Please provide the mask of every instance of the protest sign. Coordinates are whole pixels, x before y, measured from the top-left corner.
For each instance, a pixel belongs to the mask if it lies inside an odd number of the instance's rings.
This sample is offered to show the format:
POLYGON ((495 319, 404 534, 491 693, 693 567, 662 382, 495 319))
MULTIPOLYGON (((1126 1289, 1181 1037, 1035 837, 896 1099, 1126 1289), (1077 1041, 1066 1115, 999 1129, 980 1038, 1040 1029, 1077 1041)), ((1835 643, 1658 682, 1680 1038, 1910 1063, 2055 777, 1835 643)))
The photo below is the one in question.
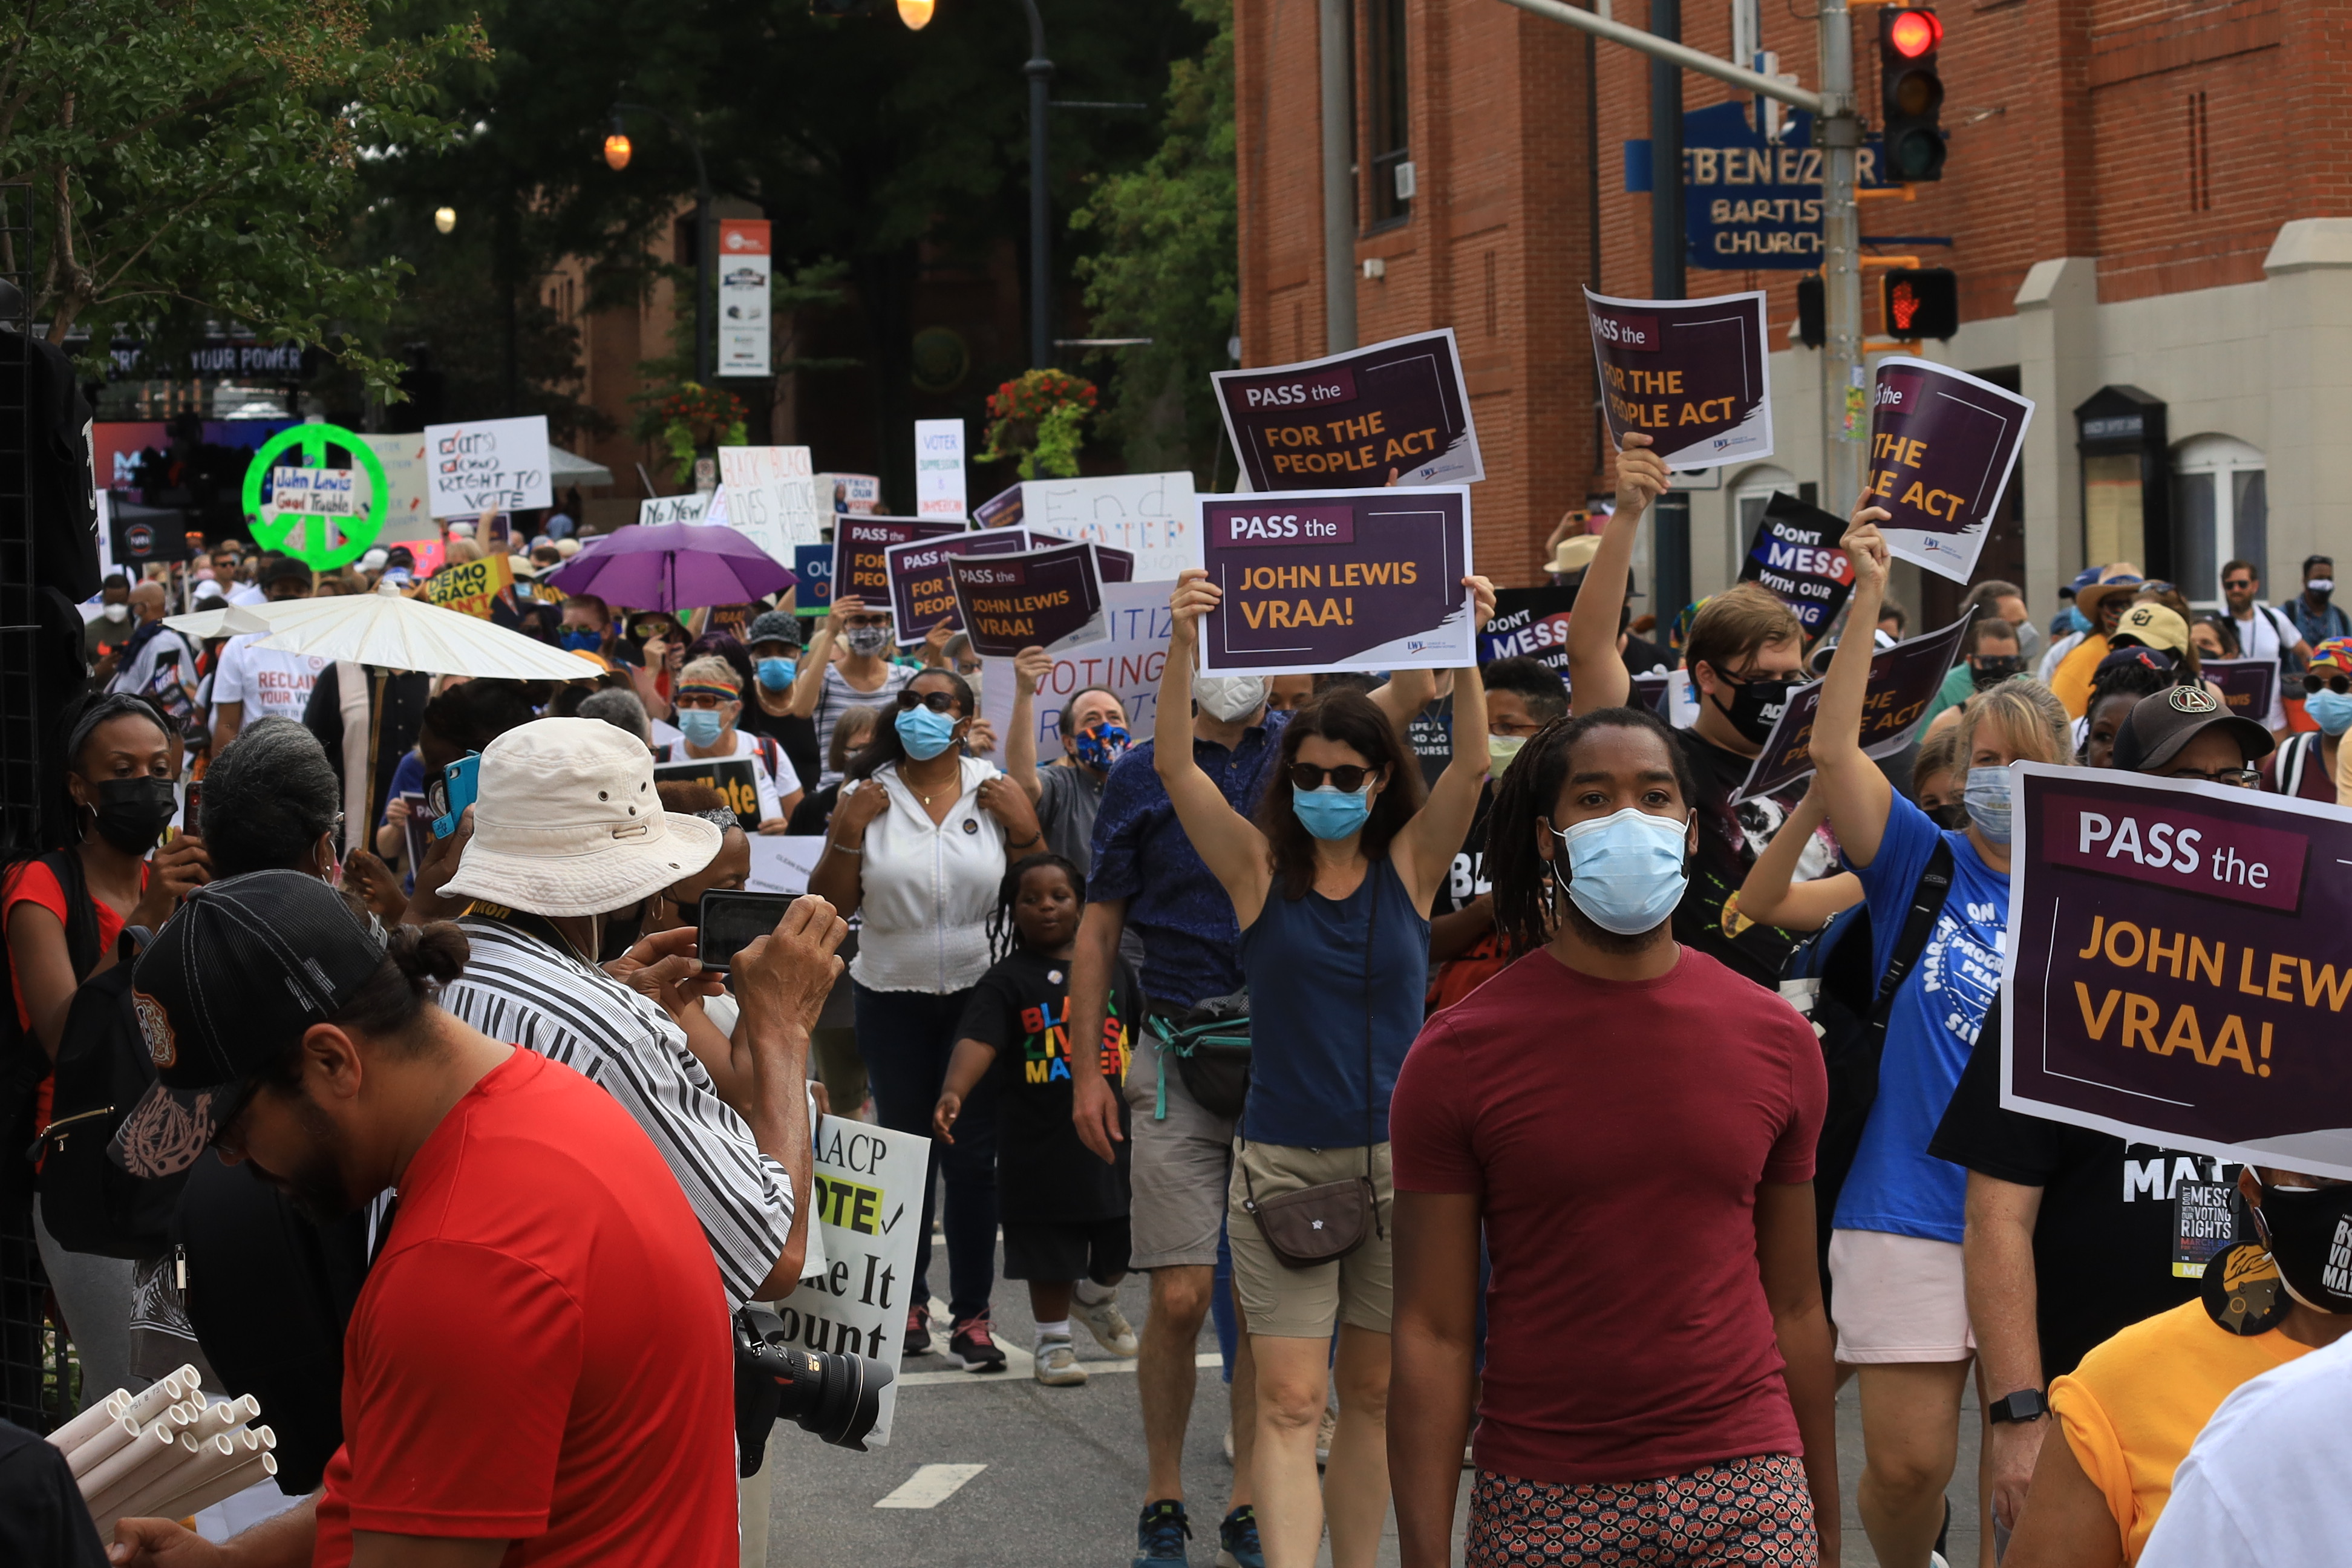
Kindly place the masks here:
POLYGON ((1028 549, 1030 542, 1021 531, 959 531, 889 547, 885 552, 885 569, 897 641, 903 647, 923 643, 930 630, 944 621, 956 630, 963 628, 948 568, 951 557, 1011 554, 1028 549))
POLYGON ((733 811, 745 833, 757 838, 760 824, 760 808, 753 757, 734 757, 700 759, 684 758, 654 765, 656 780, 707 784, 718 791, 728 809, 733 811))
POLYGON ((1208 498, 1200 502, 1206 568, 1224 595, 1217 610, 1204 619, 1201 668, 1208 674, 1271 674, 1302 670, 1384 670, 1393 668, 1460 668, 1474 662, 1472 595, 1460 579, 1472 571, 1470 511, 1466 486, 1362 491, 1292 492, 1278 498, 1208 498))
POLYGON ((542 415, 426 426, 425 433, 432 515, 436 518, 478 516, 491 510, 508 512, 551 506, 547 420, 542 415))
POLYGON ((510 596, 514 586, 510 557, 494 552, 475 561, 444 565, 425 582, 425 597, 431 604, 480 618, 492 619, 500 596, 510 596))
MULTIPOLYGON (((1135 583, 1106 585, 1103 595, 1104 633, 1098 640, 1068 647, 1055 653, 1033 703, 1037 754, 1045 763, 1063 754, 1059 731, 1060 709, 1075 695, 1092 689, 1108 691, 1120 701, 1131 734, 1143 739, 1150 734, 1156 710, 1157 694, 1171 636, 1170 587, 1166 583, 1135 583)), ((981 709, 999 736, 1010 737, 1015 673, 1009 658, 983 658, 981 709)))
POLYGON ((890 546, 966 531, 961 522, 892 517, 844 515, 836 517, 831 579, 835 595, 858 597, 869 606, 879 608, 889 603, 889 584, 885 552, 890 546))
POLYGON ((1445 328, 1290 365, 1213 373, 1212 381, 1248 489, 1258 491, 1385 486, 1392 472, 1399 486, 1465 485, 1486 478, 1453 330, 1445 328))
POLYGON ((967 515, 964 460, 964 424, 960 418, 915 421, 917 516, 928 520, 948 519, 961 522, 967 515))
POLYGON ((771 222, 764 219, 721 219, 719 224, 718 329, 718 375, 763 378, 771 374, 771 222))
POLYGON ((295 512, 314 516, 346 517, 353 515, 359 497, 355 493, 356 469, 282 466, 273 468, 271 504, 279 513, 295 512))
MULTIPOLYGON (((1944 628, 1879 650, 1873 656, 1864 700, 1860 739, 1864 755, 1876 760, 1904 751, 1958 656, 1969 616, 1944 628)), ((1813 773, 1810 744, 1823 682, 1816 681, 1791 691, 1738 795, 1740 800, 1778 794, 1813 773)))
POLYGON ((1874 389, 1867 483, 1872 501, 1892 514, 1881 526, 1891 553, 1958 582, 1969 582, 2014 468, 2034 405, 2032 400, 1966 374, 1910 356, 1891 356, 1879 363, 1874 389))
MULTIPOLYGON (((385 478, 385 523, 376 542, 384 545, 440 537, 430 506, 425 439, 421 434, 367 434, 360 438, 375 453, 385 478)), ((362 468, 363 483, 367 480, 366 469, 362 468)))
MULTIPOLYGON (((1190 472, 1175 471, 1059 480, 1026 481, 1018 487, 1019 498, 1011 513, 983 526, 1024 525, 1034 534, 1087 541, 1133 555, 1135 580, 1172 581, 1181 569, 1201 565, 1195 489, 1190 472)), ((1106 581, 1113 568, 1105 561, 1106 581)))
POLYGON ((981 503, 972 512, 973 527, 984 530, 1017 526, 1022 522, 1024 501, 1022 483, 1017 482, 981 503))
POLYGON ((796 897, 805 893, 816 862, 824 855, 824 840, 822 835, 756 835, 751 837, 751 868, 744 885, 747 890, 787 894, 796 897))
POLYGON ((1482 666, 1504 658, 1530 657, 1566 678, 1569 667, 1567 640, 1569 625, 1578 590, 1563 586, 1499 589, 1495 614, 1478 637, 1478 661, 1482 666))
MULTIPOLYGON (((1135 581, 1135 556, 1129 552, 1096 542, 1094 546, 1094 556, 1102 583, 1135 581)), ((1044 536, 1033 535, 1033 542, 1044 536)))
POLYGON ((1621 299, 1599 295, 1587 289, 1585 298, 1605 420, 1613 443, 1622 447, 1626 432, 1648 435, 1671 468, 1698 469, 1763 458, 1773 451, 1769 384, 1766 297, 1760 290, 1694 300, 1621 299))
POLYGON ((876 514, 881 511, 880 480, 877 476, 848 473, 821 473, 814 476, 819 512, 876 514))
POLYGON ((1685 718, 1675 718, 1674 696, 1675 677, 1681 672, 1662 671, 1644 672, 1632 677, 1632 689, 1627 705, 1648 708, 1677 728, 1687 728, 1695 714, 1685 718))
MULTIPOLYGON (((924 1189, 929 1174, 929 1140, 835 1114, 824 1118, 814 1137, 813 1175, 814 1218, 824 1257, 821 1271, 807 1275, 776 1308, 789 1343, 814 1352, 860 1354, 881 1362, 896 1372, 900 1361, 924 1189)), ((864 1441, 868 1448, 887 1446, 893 1427, 897 1382, 880 1391, 877 1423, 864 1441)))
POLYGON ((833 544, 796 546, 793 552, 793 569, 798 580, 794 593, 794 612, 798 616, 824 615, 830 607, 832 595, 833 544))
MULTIPOLYGON (((2014 766, 2011 912, 2003 990, 2002 1105, 2032 1115, 2229 1160, 2352 1179, 2352 1056, 2344 1025, 2352 992, 2352 818, 2332 805, 2204 783, 2021 763, 2014 766)), ((2184 688, 2175 700, 2196 700, 2198 689, 2184 688)))
POLYGON ((639 502, 636 522, 641 526, 659 526, 671 524, 705 522, 714 492, 695 492, 680 495, 645 499, 639 502))
POLYGON ((1840 546, 1845 525, 1842 519, 1784 493, 1775 493, 1766 506, 1740 573, 1740 580, 1757 582, 1781 599, 1797 616, 1808 638, 1815 637, 1832 624, 1851 593, 1854 574, 1851 563, 1840 546))
POLYGON ((961 619, 975 651, 985 657, 1008 658, 1033 645, 1053 652, 1100 640, 1104 633, 1103 587, 1093 543, 1074 541, 1017 554, 960 557, 948 563, 961 619))
POLYGON ((2279 665, 2275 659, 2202 659, 2200 669, 2205 679, 2219 686, 2231 712, 2267 727, 2279 680, 2279 665))
POLYGON ((803 447, 720 447, 719 452, 722 491, 726 498, 726 521, 782 563, 788 562, 793 546, 818 543, 822 538, 810 448, 803 447))

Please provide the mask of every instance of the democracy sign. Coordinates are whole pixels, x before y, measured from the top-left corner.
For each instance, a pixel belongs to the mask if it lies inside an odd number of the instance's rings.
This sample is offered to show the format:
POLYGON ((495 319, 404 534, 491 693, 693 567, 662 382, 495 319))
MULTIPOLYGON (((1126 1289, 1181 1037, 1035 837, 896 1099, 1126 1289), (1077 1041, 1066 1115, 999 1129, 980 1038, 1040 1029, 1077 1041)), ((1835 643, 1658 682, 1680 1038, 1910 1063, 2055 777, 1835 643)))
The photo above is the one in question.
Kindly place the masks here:
MULTIPOLYGON (((895 1372, 900 1363, 930 1149, 929 1139, 836 1115, 827 1115, 816 1129, 814 1142, 812 1259, 822 1241, 823 1259, 776 1308, 789 1343, 814 1352, 860 1354, 881 1362, 895 1372)), ((877 1419, 864 1444, 869 1448, 887 1446, 892 1428, 898 1384, 881 1390, 877 1419)))
POLYGON ((1566 677, 1569 668, 1568 630, 1578 590, 1561 585, 1498 590, 1495 613, 1478 636, 1478 661, 1482 666, 1504 658, 1529 657, 1566 677))
MULTIPOLYGON (((1946 627, 1874 652, 1864 698, 1860 739, 1864 755, 1877 760, 1904 751, 1956 659, 1969 616, 1965 616, 1946 627)), ((1814 772, 1809 746, 1823 683, 1815 681, 1791 691, 1737 797, 1743 800, 1779 793, 1814 772)))
POLYGON ((1200 668, 1207 674, 1273 674, 1301 670, 1385 670, 1393 668, 1461 668, 1474 663, 1473 595, 1461 580, 1473 570, 1469 491, 1462 485, 1411 489, 1296 492, 1279 498, 1219 497, 1200 500, 1205 565, 1223 598, 1203 622, 1200 668))
POLYGON ((2014 467, 2034 407, 2032 401, 1967 374, 1910 356, 1891 356, 1879 363, 1874 392, 1867 486, 1872 502, 1892 514, 1880 527, 1892 554, 1959 582, 1969 582, 2014 467))
POLYGON ((958 558, 948 563, 955 599, 974 650, 984 657, 1008 658, 1033 645, 1055 653, 1104 637, 1103 585, 1093 543, 1075 541, 1018 554, 958 558))
POLYGON ((512 595, 514 584, 510 557, 495 552, 474 561, 444 565, 425 581, 425 599, 436 605, 480 618, 492 619, 499 598, 512 595))
MULTIPOLYGON (((2016 763, 2011 905, 2003 991, 2002 1105, 2035 1116, 2226 1159, 2352 1179, 2352 1052, 2344 1026, 2352 987, 2352 819, 2333 805, 2200 782, 2016 763)), ((2176 688, 2176 706, 2205 696, 2196 688, 2176 688)))
POLYGON ((1612 442, 1621 447, 1629 430, 1643 432, 1673 469, 1699 469, 1761 458, 1773 452, 1769 383, 1766 295, 1760 290, 1694 300, 1622 299, 1601 296, 1587 288, 1585 296, 1604 416, 1612 442))
POLYGON ((889 601, 889 585, 886 552, 889 546, 965 532, 962 522, 838 513, 835 520, 832 574, 833 593, 842 597, 857 597, 870 606, 880 607, 889 601))
POLYGON ((1485 478, 1454 332, 1449 327, 1286 366, 1212 373, 1226 427, 1249 489, 1255 491, 1320 489, 1337 486, 1381 487, 1392 482, 1404 488, 1466 484, 1485 478))
POLYGON ((2274 658, 2202 659, 2200 670, 2204 679, 2219 686, 2231 713, 2266 727, 2279 682, 2279 664, 2274 658))
POLYGON ((687 758, 654 764, 657 781, 706 784, 717 791, 747 835, 759 835, 761 819, 754 760, 747 756, 699 759, 687 758))
POLYGON ((1775 493, 1766 506, 1740 573, 1741 581, 1757 581, 1789 605, 1810 637, 1816 637, 1832 624, 1851 593, 1854 574, 1850 561, 1839 544, 1845 525, 1842 519, 1785 493, 1775 493))
POLYGON ((1023 531, 1015 530, 988 532, 959 531, 888 547, 884 554, 896 638, 902 647, 922 643, 930 630, 943 621, 960 630, 965 624, 959 616, 955 594, 948 574, 948 561, 957 556, 1010 554, 1027 549, 1030 542, 1023 531))
POLYGON ((508 513, 552 505, 548 425, 544 415, 425 426, 425 432, 431 510, 435 518, 478 516, 490 511, 508 513))
MULTIPOLYGON (((1034 698, 1033 720, 1038 757, 1046 761, 1061 754, 1059 722, 1062 705, 1084 690, 1105 689, 1120 701, 1131 735, 1150 737, 1172 622, 1168 605, 1171 591, 1165 582, 1108 584, 1104 589, 1104 634, 1097 640, 1057 650, 1034 698)), ((1013 667, 1009 658, 983 658, 982 710, 997 734, 1010 738, 1015 681, 1013 667)))

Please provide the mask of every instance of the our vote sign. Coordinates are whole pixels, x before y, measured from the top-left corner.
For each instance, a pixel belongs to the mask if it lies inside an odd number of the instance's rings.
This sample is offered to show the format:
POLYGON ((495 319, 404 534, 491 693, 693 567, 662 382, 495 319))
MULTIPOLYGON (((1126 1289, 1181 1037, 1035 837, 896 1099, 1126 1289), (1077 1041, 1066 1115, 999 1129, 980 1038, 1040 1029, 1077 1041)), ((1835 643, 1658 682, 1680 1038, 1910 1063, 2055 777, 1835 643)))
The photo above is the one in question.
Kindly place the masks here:
MULTIPOLYGON (((1964 616, 1945 628, 1877 650, 1873 656, 1864 699, 1860 737, 1864 755, 1878 760, 1905 750, 1953 664, 1970 617, 1964 616)), ((1810 745, 1824 682, 1816 681, 1791 691, 1738 795, 1741 800, 1778 794, 1815 772, 1810 745)), ((1870 636, 1869 628, 1850 628, 1848 635, 1870 636)))
POLYGON ((2352 1179, 2352 1038, 2345 1028, 2352 973, 2352 821, 2330 805, 2210 784, 2021 763, 2013 766, 2011 905, 2004 989, 2003 1105, 2029 1114, 2226 1159, 2352 1179))
POLYGON ((1204 498, 1200 504, 1206 570, 1223 593, 1218 609, 1204 619, 1201 668, 1211 674, 1267 674, 1303 670, 1383 670, 1394 668, 1462 668, 1475 662, 1471 594, 1460 580, 1473 570, 1468 489, 1455 486, 1362 492, 1330 491, 1271 498, 1204 498))
POLYGON ((1420 487, 1466 484, 1485 478, 1454 333, 1450 328, 1388 341, 1361 350, 1284 366, 1213 373, 1211 378, 1248 488, 1259 492, 1383 486, 1420 487))
POLYGON ((1839 544, 1844 526, 1843 520, 1782 492, 1772 496, 1759 521, 1740 574, 1741 580, 1758 582, 1789 605, 1810 637, 1817 636, 1832 624, 1851 594, 1854 577, 1852 563, 1839 544))
POLYGON ((2034 407, 2032 401, 1971 375, 1907 355, 1882 360, 1874 384, 1867 486, 1872 502, 1891 513, 1881 528, 1892 554, 1963 584, 1970 578, 2016 463, 2034 407))
POLYGON ((1567 677, 1569 668, 1568 634, 1577 590, 1560 585, 1498 590, 1495 613, 1478 637, 1478 661, 1482 666, 1505 658, 1530 658, 1567 677))
POLYGON ((986 658, 1009 658, 1034 645, 1054 654, 1104 638, 1104 585, 1094 543, 1077 541, 1014 554, 959 556, 947 563, 963 626, 976 652, 986 658))
POLYGON ((1772 452, 1765 294, 1756 291, 1691 300, 1620 299, 1599 295, 1587 289, 1585 298, 1605 420, 1613 442, 1622 447, 1626 433, 1646 434, 1672 468, 1700 469, 1762 458, 1772 452))

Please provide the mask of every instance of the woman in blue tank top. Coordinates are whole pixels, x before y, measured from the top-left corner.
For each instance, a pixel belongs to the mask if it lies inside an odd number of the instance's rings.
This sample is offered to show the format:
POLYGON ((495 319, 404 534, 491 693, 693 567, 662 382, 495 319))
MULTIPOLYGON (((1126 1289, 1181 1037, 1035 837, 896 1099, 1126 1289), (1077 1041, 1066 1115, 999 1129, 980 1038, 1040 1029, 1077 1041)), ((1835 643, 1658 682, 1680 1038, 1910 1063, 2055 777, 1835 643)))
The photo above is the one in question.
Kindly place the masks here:
MULTIPOLYGON (((1354 689, 1329 690, 1298 710, 1283 734, 1279 763, 1254 822, 1240 816, 1193 759, 1191 728, 1196 626, 1222 596, 1202 570, 1183 572, 1171 604, 1174 625, 1155 719, 1155 764, 1185 833, 1234 903, 1250 995, 1253 1065, 1227 1208, 1235 1290, 1256 1356, 1257 1426, 1253 1476, 1255 1513, 1268 1563, 1300 1568, 1314 1563, 1327 1512, 1317 1478, 1316 1435, 1326 1403, 1329 1341, 1339 1324, 1339 1416, 1327 1470, 1334 1568, 1370 1568, 1388 1501, 1385 1424, 1391 1295, 1388 1114, 1391 1088, 1422 1023, 1432 901, 1470 826, 1487 765, 1485 696, 1475 666, 1455 672, 1452 761, 1423 802, 1420 766, 1379 708, 1354 689), (1332 1262, 1286 1267, 1262 1235, 1250 1208, 1291 1192, 1370 1178, 1374 1227, 1359 1247, 1332 1262)), ((1479 626, 1492 614, 1493 590, 1484 578, 1464 578, 1479 626)))

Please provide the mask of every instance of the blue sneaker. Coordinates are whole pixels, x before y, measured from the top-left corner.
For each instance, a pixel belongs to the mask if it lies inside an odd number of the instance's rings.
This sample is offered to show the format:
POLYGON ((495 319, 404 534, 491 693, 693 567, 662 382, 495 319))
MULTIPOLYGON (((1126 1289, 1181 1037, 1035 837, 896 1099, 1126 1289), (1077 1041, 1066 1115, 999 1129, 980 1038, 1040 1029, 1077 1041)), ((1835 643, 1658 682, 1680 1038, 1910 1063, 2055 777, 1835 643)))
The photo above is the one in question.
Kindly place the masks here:
POLYGON ((1219 1525, 1221 1549, 1216 1561, 1217 1568, 1265 1568, 1253 1506, 1244 1505, 1233 1510, 1219 1525))
POLYGON ((1180 1568, 1188 1563, 1186 1542, 1192 1534, 1182 1501, 1166 1499, 1145 1505, 1138 1523, 1138 1548, 1132 1568, 1180 1568))

